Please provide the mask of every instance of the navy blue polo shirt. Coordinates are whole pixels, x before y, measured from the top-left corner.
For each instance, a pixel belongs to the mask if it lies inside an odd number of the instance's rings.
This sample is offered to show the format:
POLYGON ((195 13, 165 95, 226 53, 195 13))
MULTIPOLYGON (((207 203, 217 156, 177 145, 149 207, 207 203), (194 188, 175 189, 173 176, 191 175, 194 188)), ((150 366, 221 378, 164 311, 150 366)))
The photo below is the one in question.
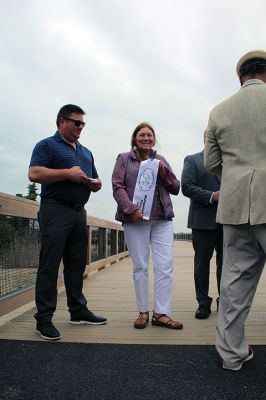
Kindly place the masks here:
MULTIPOLYGON (((97 178, 98 176, 94 163, 93 155, 87 148, 83 146, 77 141, 75 150, 69 143, 65 142, 57 131, 55 135, 42 140, 37 143, 33 151, 30 163, 30 167, 35 166, 41 166, 53 169, 67 169, 75 166, 79 166, 84 171, 88 177, 97 178)), ((79 204, 85 204, 88 200, 91 192, 85 184, 80 184, 67 180, 49 184, 41 184, 41 197, 42 199, 46 198, 68 201, 79 204)))

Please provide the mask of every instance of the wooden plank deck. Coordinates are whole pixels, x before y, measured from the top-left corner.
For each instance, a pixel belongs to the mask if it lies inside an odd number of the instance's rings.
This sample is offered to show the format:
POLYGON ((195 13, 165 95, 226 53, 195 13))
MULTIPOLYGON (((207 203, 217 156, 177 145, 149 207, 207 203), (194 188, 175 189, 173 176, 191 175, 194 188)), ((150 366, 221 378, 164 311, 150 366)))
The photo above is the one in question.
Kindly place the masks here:
MULTIPOLYGON (((63 291, 58 297, 58 306, 53 320, 62 337, 62 342, 93 343, 138 344, 214 344, 215 338, 216 311, 213 306, 213 312, 208 320, 196 320, 194 316, 197 305, 195 298, 193 276, 193 251, 191 242, 175 242, 174 253, 174 292, 172 317, 178 319, 184 323, 184 329, 180 331, 175 331, 159 327, 155 327, 150 324, 145 330, 137 330, 133 328, 133 322, 137 315, 131 269, 131 262, 130 257, 108 267, 102 271, 93 273, 84 282, 84 292, 88 302, 88 307, 96 313, 107 316, 109 324, 101 326, 91 326, 87 325, 75 326, 69 324, 69 315, 67 310, 65 293, 63 291)), ((35 332, 35 323, 33 316, 35 310, 33 301, 31 303, 7 315, 0 318, 0 339, 36 340, 42 340, 35 332)), ((246 326, 246 333, 249 343, 256 344, 266 344, 266 276, 263 272, 246 326)), ((215 284, 215 268, 212 264, 210 283, 210 295, 215 299, 217 295, 215 284)), ((151 278, 150 289, 150 297, 151 311, 153 306, 153 283, 151 278)))

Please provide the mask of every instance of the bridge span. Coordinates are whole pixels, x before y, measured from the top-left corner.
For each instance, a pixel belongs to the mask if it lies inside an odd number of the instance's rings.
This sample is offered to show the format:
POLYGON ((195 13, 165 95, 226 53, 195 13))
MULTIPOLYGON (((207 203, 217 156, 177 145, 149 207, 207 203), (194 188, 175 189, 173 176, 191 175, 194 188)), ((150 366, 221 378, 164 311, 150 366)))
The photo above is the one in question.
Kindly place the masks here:
MULTIPOLYGON (((61 334, 63 342, 92 343, 137 344, 168 344, 172 345, 179 344, 215 344, 215 328, 217 312, 213 306, 209 320, 198 320, 193 317, 197 306, 195 299, 193 279, 193 249, 190 241, 175 241, 174 252, 174 291, 172 313, 172 317, 178 319, 184 323, 184 328, 181 332, 150 325, 145 330, 137 330, 133 328, 133 322, 137 315, 130 256, 108 266, 102 270, 91 272, 84 282, 84 292, 88 302, 88 307, 94 311, 108 318, 108 324, 101 326, 91 326, 87 325, 75 326, 69 324, 69 316, 66 304, 66 298, 63 288, 58 297, 58 305, 54 318, 54 322, 61 334)), ((36 304, 32 301, 18 309, 0 317, 0 339, 11 339, 40 341, 40 337, 34 333, 35 329, 35 323, 33 316, 36 304)), ((257 292, 246 326, 246 333, 249 343, 266 345, 266 276, 263 272, 257 292)), ((210 279, 210 295, 215 299, 217 295, 215 284, 215 271, 213 258, 210 279)), ((151 278, 150 287, 150 303, 152 311, 153 299, 153 283, 151 278)))

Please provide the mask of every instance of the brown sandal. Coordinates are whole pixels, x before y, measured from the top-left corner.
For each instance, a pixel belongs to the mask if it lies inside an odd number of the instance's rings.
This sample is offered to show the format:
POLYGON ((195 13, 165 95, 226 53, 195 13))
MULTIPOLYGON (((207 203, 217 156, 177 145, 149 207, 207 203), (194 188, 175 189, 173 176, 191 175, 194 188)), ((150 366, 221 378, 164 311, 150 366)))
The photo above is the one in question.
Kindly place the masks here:
POLYGON ((171 319, 168 315, 164 314, 158 314, 157 317, 154 313, 153 315, 152 320, 152 325, 166 327, 166 328, 178 330, 183 329, 183 324, 178 321, 175 321, 171 319), (162 321, 163 316, 167 318, 167 321, 162 321))
POLYGON ((139 329, 144 329, 147 325, 149 321, 149 312, 140 312, 138 318, 135 320, 134 324, 134 328, 139 329))

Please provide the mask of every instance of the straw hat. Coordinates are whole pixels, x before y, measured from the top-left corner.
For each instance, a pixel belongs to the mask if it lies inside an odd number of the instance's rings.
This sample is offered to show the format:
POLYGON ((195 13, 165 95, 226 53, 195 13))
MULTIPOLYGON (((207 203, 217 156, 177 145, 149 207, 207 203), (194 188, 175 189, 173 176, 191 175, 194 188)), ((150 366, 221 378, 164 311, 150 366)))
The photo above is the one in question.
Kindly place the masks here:
POLYGON ((241 57, 237 64, 236 69, 237 75, 240 76, 240 70, 243 64, 250 60, 259 58, 264 59, 266 60, 266 51, 262 50, 252 50, 241 57))

